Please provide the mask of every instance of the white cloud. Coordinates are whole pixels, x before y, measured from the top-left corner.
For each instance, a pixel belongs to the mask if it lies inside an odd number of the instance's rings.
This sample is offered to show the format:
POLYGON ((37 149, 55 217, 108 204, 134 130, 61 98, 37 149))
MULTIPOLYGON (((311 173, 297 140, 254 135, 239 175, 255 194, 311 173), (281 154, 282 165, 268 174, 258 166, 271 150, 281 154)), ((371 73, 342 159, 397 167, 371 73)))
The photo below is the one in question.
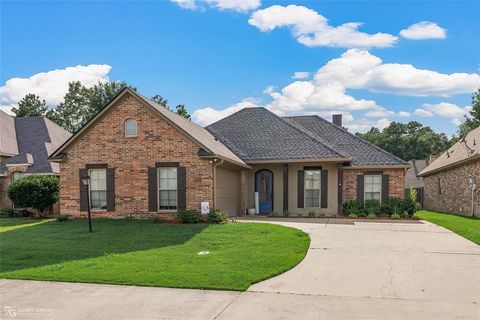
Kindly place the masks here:
POLYGON ((221 110, 217 110, 210 107, 205 108, 196 110, 192 115, 192 120, 196 123, 200 125, 205 126, 215 122, 245 108, 258 107, 260 106, 255 102, 258 100, 251 98, 246 98, 240 102, 231 106, 221 110))
POLYGON ((368 119, 362 119, 350 124, 345 124, 346 127, 352 132, 359 132, 363 133, 368 131, 373 127, 377 128, 381 130, 389 126, 391 122, 387 119, 383 118, 376 121, 366 120, 368 119))
POLYGON ((398 111, 398 116, 403 117, 410 117, 410 113, 409 112, 401 111, 399 113, 398 111))
POLYGON ((363 24, 358 22, 348 22, 335 27, 328 24, 328 19, 321 15, 316 11, 303 6, 291 5, 286 6, 274 5, 267 8, 256 11, 252 14, 249 23, 264 32, 273 30, 282 27, 289 27, 292 31, 293 36, 296 38, 298 42, 307 46, 352 47, 391 47, 399 38, 390 34, 383 33, 369 34, 358 31, 358 28, 363 24))
POLYGON ((433 113, 429 111, 424 109, 419 108, 415 110, 415 114, 419 116, 426 117, 433 117, 434 115, 433 113))
POLYGON ((276 86, 270 85, 266 87, 262 92, 265 94, 271 94, 273 91, 274 93, 275 87, 276 86))
POLYGON ((310 72, 295 72, 293 76, 292 75, 292 79, 304 79, 309 77, 310 76, 310 72))
POLYGON ((436 39, 445 39, 447 30, 439 26, 437 23, 424 21, 410 25, 407 29, 400 30, 400 35, 404 38, 413 40, 436 39))
POLYGON ((434 115, 442 117, 451 118, 453 123, 457 125, 461 123, 460 119, 464 116, 468 114, 472 107, 468 106, 462 108, 454 104, 445 102, 442 102, 437 104, 423 104, 421 109, 416 109, 416 114, 423 116, 434 116, 434 115))
POLYGON ((100 82, 104 82, 109 80, 108 75, 112 67, 108 65, 93 64, 85 66, 80 65, 73 67, 69 67, 36 74, 28 78, 12 78, 6 81, 5 85, 0 88, 0 105, 5 109, 14 106, 27 94, 32 93, 37 95, 42 99, 46 101, 47 105, 55 105, 63 101, 63 97, 68 89, 68 83, 74 81, 79 81, 88 88, 100 82))
POLYGON ((357 89, 367 89, 374 92, 383 92, 401 95, 418 96, 450 96, 456 94, 475 92, 480 85, 480 75, 473 73, 458 73, 446 74, 431 70, 419 69, 409 64, 385 63, 378 57, 365 50, 357 49, 350 49, 344 53, 338 58, 330 60, 326 65, 319 69, 314 79, 320 83, 326 83, 334 81, 338 81, 348 88, 357 89))
POLYGON ((209 7, 215 8, 219 10, 231 10, 241 12, 247 12, 257 8, 261 5, 260 0, 170 0, 177 4, 181 7, 187 9, 193 10, 197 9, 204 10, 206 6, 209 7))

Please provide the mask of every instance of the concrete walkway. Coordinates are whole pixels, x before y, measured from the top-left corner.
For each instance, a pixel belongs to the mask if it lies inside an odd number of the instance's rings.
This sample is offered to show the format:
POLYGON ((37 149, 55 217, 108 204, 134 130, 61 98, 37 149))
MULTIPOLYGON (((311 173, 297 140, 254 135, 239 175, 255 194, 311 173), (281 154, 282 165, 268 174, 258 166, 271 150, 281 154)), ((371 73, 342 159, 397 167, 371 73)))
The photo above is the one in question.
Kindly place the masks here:
POLYGON ((297 267, 281 275, 254 285, 244 293, 219 291, 194 290, 87 284, 9 280, 1 280, 0 319, 32 319, 270 319, 480 319, 480 247, 473 243, 447 230, 426 222, 417 224, 358 222, 354 224, 332 224, 327 221, 312 223, 296 222, 279 219, 276 223, 299 228, 309 233, 312 240, 308 255, 297 267))

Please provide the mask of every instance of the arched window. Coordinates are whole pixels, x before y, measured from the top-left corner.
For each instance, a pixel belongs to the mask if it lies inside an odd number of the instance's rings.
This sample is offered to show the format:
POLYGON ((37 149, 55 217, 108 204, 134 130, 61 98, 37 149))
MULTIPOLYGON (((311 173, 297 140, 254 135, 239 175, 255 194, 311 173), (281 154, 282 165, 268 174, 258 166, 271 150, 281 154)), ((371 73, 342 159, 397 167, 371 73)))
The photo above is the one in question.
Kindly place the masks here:
POLYGON ((136 137, 138 134, 137 121, 133 119, 127 119, 129 120, 125 121, 125 137, 136 137))

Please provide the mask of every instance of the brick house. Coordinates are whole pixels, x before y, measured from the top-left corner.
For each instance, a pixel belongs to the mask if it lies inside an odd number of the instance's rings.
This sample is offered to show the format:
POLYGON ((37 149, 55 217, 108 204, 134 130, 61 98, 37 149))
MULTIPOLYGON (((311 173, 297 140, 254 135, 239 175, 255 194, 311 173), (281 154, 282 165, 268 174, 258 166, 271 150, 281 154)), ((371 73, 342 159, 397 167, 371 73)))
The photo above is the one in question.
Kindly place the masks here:
POLYGON ((59 175, 59 164, 54 162, 49 161, 48 156, 69 138, 71 134, 45 117, 13 117, 0 110, 0 207, 9 208, 13 207, 11 202, 6 193, 6 189, 11 182, 26 175, 38 174, 59 175))
POLYGON ((423 177, 424 187, 424 205, 425 209, 442 212, 473 216, 473 215, 480 216, 480 126, 470 132, 464 137, 420 172, 419 176, 423 177))
POLYGON ((62 213, 77 216, 84 215, 90 204, 94 216, 158 215, 171 218, 178 209, 199 209, 202 202, 208 202, 209 206, 226 211, 232 216, 245 214, 247 208, 256 208, 259 213, 287 212, 295 214, 307 214, 312 211, 331 215, 341 213, 343 201, 351 199, 386 199, 390 197, 403 197, 405 171, 409 164, 350 133, 341 127, 341 116, 335 116, 336 125, 316 116, 282 118, 263 108, 244 109, 205 128, 201 127, 129 89, 125 88, 91 120, 50 156, 50 160, 58 162, 61 168, 61 197, 60 204, 62 213), (87 189, 81 185, 81 176, 91 176, 90 198, 92 203, 87 203, 87 189))

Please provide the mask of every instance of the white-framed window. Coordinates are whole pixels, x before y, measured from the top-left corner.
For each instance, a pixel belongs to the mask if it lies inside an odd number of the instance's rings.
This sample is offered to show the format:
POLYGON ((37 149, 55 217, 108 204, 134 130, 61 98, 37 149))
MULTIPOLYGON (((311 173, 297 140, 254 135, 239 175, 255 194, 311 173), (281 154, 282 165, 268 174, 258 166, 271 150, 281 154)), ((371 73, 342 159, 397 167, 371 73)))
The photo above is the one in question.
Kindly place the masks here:
POLYGON ((382 176, 380 175, 364 175, 364 199, 367 200, 376 200, 381 201, 382 180, 382 176))
POLYGON ((133 119, 127 119, 129 120, 125 121, 125 137, 135 137, 139 134, 138 133, 137 121, 133 119))
POLYGON ((158 182, 158 202, 160 210, 177 210, 177 167, 160 167, 157 172, 158 182))
POLYGON ((89 169, 88 173, 90 177, 90 205, 91 209, 96 210, 106 210, 107 206, 107 197, 106 174, 106 169, 89 169))
POLYGON ((316 208, 320 207, 320 200, 321 178, 321 170, 304 170, 304 205, 306 208, 311 207, 315 207, 316 208))

